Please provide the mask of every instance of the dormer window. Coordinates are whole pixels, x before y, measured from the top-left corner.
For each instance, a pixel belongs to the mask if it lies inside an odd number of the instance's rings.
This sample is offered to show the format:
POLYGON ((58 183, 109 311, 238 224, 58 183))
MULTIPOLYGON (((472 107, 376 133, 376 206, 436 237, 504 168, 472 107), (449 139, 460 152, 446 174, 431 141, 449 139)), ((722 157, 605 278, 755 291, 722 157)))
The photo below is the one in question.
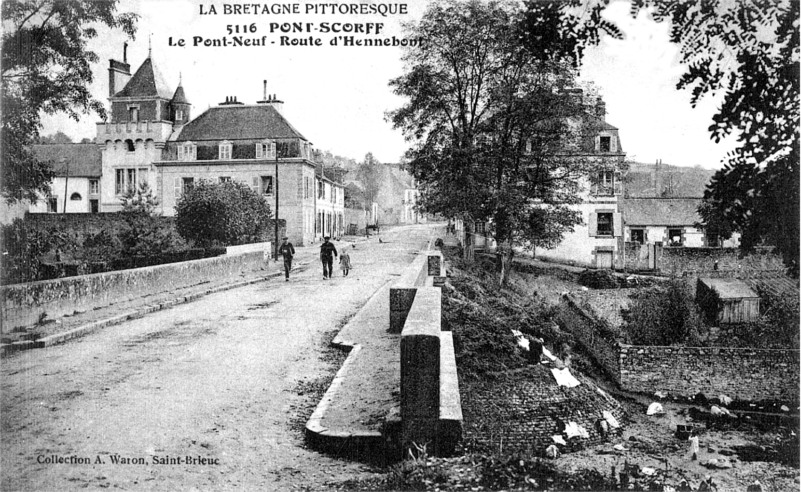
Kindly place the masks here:
POLYGON ((274 160, 276 157, 276 147, 275 142, 269 141, 264 141, 256 144, 256 159, 265 159, 274 160))
POLYGON ((224 141, 219 144, 219 157, 218 155, 219 160, 230 160, 232 157, 232 142, 228 141, 224 141))
POLYGON ((600 139, 599 146, 599 150, 602 152, 610 152, 611 150, 611 137, 609 136, 601 136, 600 139))
POLYGON ((195 143, 189 142, 185 142, 183 143, 179 143, 177 148, 178 152, 177 156, 177 160, 182 161, 192 161, 196 160, 197 156, 197 148, 195 143))

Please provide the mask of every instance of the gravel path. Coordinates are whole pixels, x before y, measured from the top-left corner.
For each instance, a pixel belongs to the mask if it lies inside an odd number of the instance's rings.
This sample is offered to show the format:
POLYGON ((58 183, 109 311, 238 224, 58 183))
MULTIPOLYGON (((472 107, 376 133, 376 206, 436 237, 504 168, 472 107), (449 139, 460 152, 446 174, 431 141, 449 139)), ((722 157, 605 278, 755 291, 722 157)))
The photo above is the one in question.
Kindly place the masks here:
POLYGON ((220 293, 118 325, 67 344, 16 354, 0 361, 2 381, 0 401, 2 445, 0 490, 66 490, 112 488, 155 490, 215 490, 239 487, 250 490, 320 489, 333 482, 374 474, 362 465, 328 457, 304 448, 301 423, 311 411, 319 382, 332 376, 341 360, 324 347, 334 333, 382 284, 397 274, 432 237, 432 226, 409 226, 382 233, 383 245, 374 238, 350 251, 355 270, 345 279, 338 270, 334 279, 323 281, 316 261, 289 281, 274 280, 220 293))

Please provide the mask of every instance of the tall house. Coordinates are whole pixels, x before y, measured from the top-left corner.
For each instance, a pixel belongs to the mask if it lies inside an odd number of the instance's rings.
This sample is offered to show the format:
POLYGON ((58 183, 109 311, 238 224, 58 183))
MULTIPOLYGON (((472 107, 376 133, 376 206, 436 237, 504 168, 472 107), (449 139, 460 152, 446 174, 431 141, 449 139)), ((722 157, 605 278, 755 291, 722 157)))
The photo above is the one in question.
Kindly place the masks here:
POLYGON ((121 197, 125 191, 142 183, 148 183, 153 189, 156 182, 156 170, 152 163, 161 160, 166 144, 176 125, 182 125, 189 120, 191 107, 181 86, 174 92, 170 90, 163 77, 154 63, 150 53, 135 73, 131 76, 126 52, 122 61, 110 60, 109 73, 110 119, 97 124, 96 143, 102 146, 101 209, 106 212, 121 210, 121 197))
POLYGON ((169 216, 175 214, 175 207, 182 194, 202 179, 217 182, 234 181, 243 182, 264 197, 274 213, 277 190, 279 205, 279 219, 287 220, 286 234, 294 244, 301 245, 313 242, 315 238, 315 210, 318 205, 315 195, 315 166, 312 160, 313 151, 311 143, 281 114, 282 102, 275 95, 267 97, 265 84, 265 98, 255 104, 245 104, 230 96, 216 106, 210 108, 186 123, 181 119, 179 97, 183 92, 176 92, 171 105, 175 108, 175 129, 154 166, 157 170, 157 188, 163 214, 169 216))
POLYGON ((578 140, 565 150, 565 155, 586 159, 592 163, 593 170, 581 182, 581 202, 571 206, 582 215, 582 223, 575 226, 573 232, 566 234, 558 246, 552 249, 537 248, 536 256, 563 261, 571 261, 579 264, 601 268, 611 268, 622 265, 624 244, 623 225, 620 203, 623 191, 621 170, 626 155, 622 147, 618 129, 606 121, 606 105, 600 97, 593 99, 584 94, 581 89, 573 89, 572 96, 585 107, 581 121, 568 121, 569 125, 577 129, 578 140))

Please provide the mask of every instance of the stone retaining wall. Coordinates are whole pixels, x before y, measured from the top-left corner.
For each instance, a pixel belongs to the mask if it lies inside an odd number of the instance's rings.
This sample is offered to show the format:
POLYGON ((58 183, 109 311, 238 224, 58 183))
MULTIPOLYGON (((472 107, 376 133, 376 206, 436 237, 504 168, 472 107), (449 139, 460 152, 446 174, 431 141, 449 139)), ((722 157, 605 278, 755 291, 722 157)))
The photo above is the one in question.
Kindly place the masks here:
POLYGON ((26 326, 36 323, 44 313, 50 320, 76 311, 84 311, 118 302, 220 279, 239 277, 243 273, 266 267, 261 251, 232 256, 225 256, 133 269, 86 275, 0 287, 0 333, 5 333, 18 326, 26 326))
POLYGON ((562 297, 560 308, 557 317, 557 322, 561 327, 574 334, 576 338, 589 352, 611 378, 619 384, 620 380, 619 362, 620 348, 616 340, 611 340, 609 336, 601 336, 600 322, 588 313, 581 307, 576 299, 569 295, 562 297))
POLYGON ((709 398, 724 394, 734 399, 746 401, 779 400, 797 405, 799 398, 799 350, 750 349, 723 347, 638 346, 622 344, 611 339, 600 322, 584 310, 572 295, 563 297, 557 321, 562 328, 572 333, 606 372, 623 390, 650 393, 661 390, 677 396, 692 397, 700 392, 709 398))
POLYGON ((674 395, 691 397, 700 392, 709 398, 724 394, 734 399, 747 401, 776 400, 797 404, 799 397, 799 352, 795 350, 773 350, 718 347, 677 347, 620 345, 620 384, 624 389, 652 393, 660 389, 674 395))

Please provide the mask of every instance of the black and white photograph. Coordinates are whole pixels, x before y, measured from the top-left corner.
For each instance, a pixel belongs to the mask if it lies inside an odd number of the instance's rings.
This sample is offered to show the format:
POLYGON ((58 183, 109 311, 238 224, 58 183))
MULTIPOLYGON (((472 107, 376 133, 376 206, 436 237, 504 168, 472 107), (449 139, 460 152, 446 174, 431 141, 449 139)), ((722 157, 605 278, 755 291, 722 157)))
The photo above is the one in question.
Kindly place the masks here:
POLYGON ((0 491, 146 490, 151 491, 469 491, 516 490, 785 492, 801 490, 799 260, 800 2, 789 0, 2 0, 0 111, 0 491))

